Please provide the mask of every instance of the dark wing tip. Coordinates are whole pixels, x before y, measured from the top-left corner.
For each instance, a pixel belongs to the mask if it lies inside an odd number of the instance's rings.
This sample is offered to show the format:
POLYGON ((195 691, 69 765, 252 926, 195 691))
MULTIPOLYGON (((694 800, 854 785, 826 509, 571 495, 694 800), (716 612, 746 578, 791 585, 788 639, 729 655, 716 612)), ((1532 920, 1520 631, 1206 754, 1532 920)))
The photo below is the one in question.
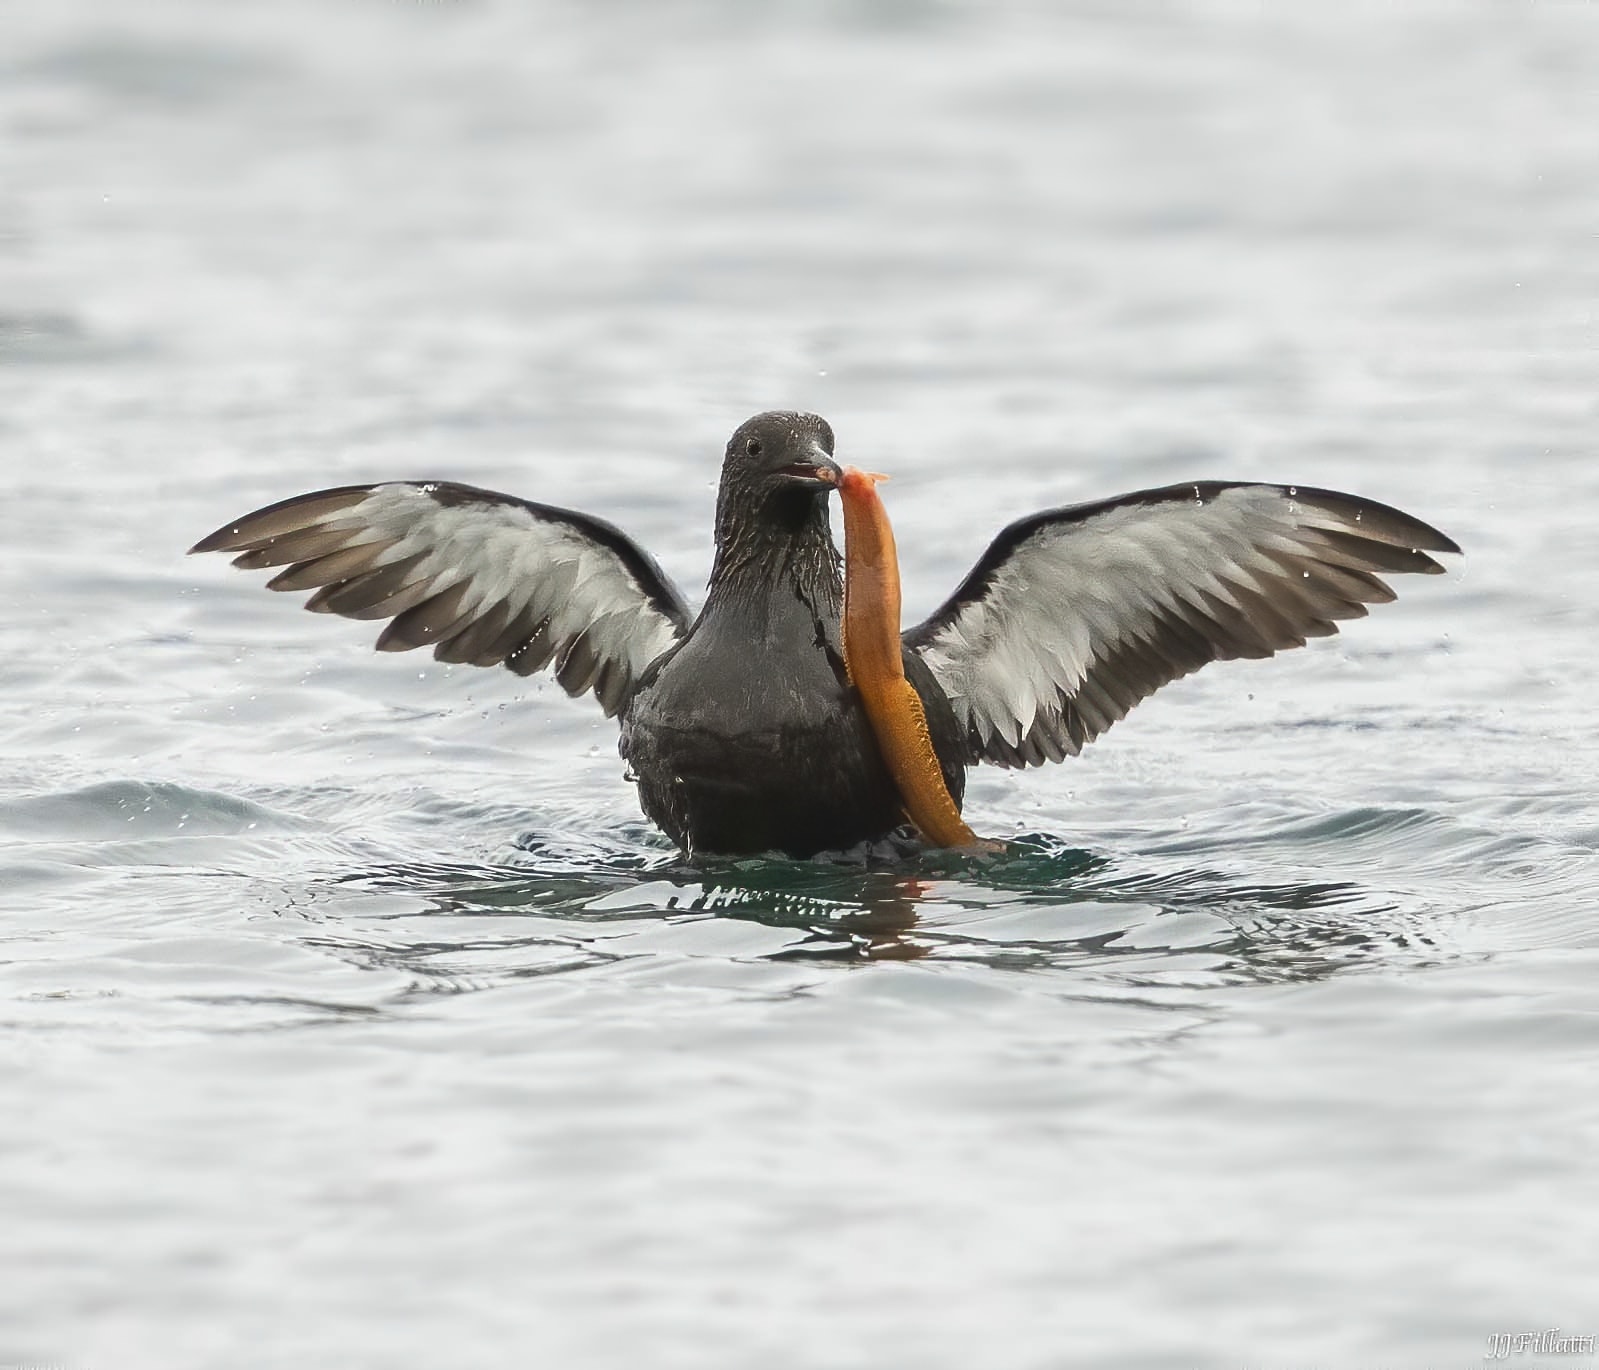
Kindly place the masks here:
POLYGON ((1456 541, 1440 531, 1424 523, 1419 526, 1430 534, 1436 541, 1422 545, 1428 550, 1463 556, 1463 549, 1456 541))
POLYGON ((1426 552, 1461 554, 1463 550, 1454 540, 1437 528, 1401 510, 1378 501, 1330 490, 1306 487, 1283 487, 1281 492, 1291 499, 1300 499, 1333 514, 1349 526, 1348 532, 1417 554, 1418 564, 1404 569, 1435 575, 1443 570, 1442 566, 1422 554, 1426 552))
POLYGON ((237 523, 230 523, 212 532, 187 549, 186 555, 209 552, 235 550, 237 546, 235 539, 239 536, 241 525, 237 523))
POLYGON ((361 502, 374 490, 372 484, 334 488, 291 497, 263 507, 225 524, 193 545, 188 554, 216 551, 249 551, 263 546, 280 536, 305 529, 317 521, 361 502))

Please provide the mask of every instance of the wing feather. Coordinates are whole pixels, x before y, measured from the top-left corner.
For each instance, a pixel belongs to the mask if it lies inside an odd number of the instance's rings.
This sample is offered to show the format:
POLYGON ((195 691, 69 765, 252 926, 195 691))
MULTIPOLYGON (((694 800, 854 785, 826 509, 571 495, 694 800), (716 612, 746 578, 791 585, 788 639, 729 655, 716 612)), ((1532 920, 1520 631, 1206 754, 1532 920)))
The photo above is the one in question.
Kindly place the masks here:
POLYGON ((246 569, 284 568, 267 583, 275 591, 315 590, 305 607, 357 619, 390 619, 377 641, 378 650, 396 651, 428 646, 440 661, 506 666, 524 676, 554 662, 558 682, 574 696, 592 689, 608 716, 619 711, 643 670, 685 632, 690 618, 682 597, 652 558, 615 526, 587 515, 448 482, 391 482, 318 491, 279 502, 235 520, 198 542, 191 551, 235 551, 234 564, 246 569))
POLYGON ((903 639, 927 663, 967 729, 968 760, 1023 767, 1076 754, 1157 688, 1216 659, 1265 657, 1337 631, 1337 621, 1364 616, 1368 604, 1390 602, 1395 594, 1377 573, 1440 573, 1444 568, 1427 553, 1460 551, 1448 536, 1396 509, 1337 491, 1202 481, 1036 514, 1003 530, 949 601, 903 639))

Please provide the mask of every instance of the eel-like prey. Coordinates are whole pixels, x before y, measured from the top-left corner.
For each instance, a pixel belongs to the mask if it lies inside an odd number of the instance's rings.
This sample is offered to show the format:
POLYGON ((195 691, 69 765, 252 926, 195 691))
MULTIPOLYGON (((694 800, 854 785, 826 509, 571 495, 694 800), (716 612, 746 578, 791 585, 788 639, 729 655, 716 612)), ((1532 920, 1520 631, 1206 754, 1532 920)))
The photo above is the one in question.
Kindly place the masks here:
POLYGON ((845 526, 845 596, 843 642, 846 670, 858 693, 908 817, 929 841, 943 847, 996 847, 978 837, 963 820, 948 790, 930 734, 922 700, 904 675, 900 626, 901 599, 899 570, 893 531, 874 485, 887 477, 847 466, 838 481, 845 526))

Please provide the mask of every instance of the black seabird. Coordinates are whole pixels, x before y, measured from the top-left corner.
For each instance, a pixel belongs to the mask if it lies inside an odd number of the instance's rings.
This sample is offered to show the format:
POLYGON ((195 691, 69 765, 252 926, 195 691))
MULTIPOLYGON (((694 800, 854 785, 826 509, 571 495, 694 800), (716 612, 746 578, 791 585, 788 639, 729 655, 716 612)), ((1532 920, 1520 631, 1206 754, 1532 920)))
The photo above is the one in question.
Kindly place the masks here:
MULTIPOLYGON (((268 588, 315 591, 305 607, 355 618, 388 619, 378 650, 431 646, 438 661, 506 666, 524 676, 549 666, 569 695, 592 691, 607 716, 620 716, 620 745, 646 813, 690 854, 780 851, 798 857, 883 837, 904 821, 903 805, 845 669, 841 638, 841 559, 831 537, 827 498, 840 479, 831 427, 817 415, 772 411, 741 424, 726 447, 716 513, 715 556, 704 605, 696 616, 654 560, 617 527, 594 517, 452 482, 410 481, 339 487, 286 499, 227 523, 190 550, 234 552, 241 568, 284 567, 268 588)), ((1445 534, 1385 504, 1311 487, 1202 480, 1041 512, 1007 526, 939 610, 902 634, 904 674, 922 700, 938 762, 957 808, 964 795, 964 768, 982 762, 1022 768, 1075 755, 1155 689, 1214 660, 1268 655, 1338 631, 1335 624, 1395 595, 1376 573, 1442 572, 1429 553, 1460 551, 1445 534)))

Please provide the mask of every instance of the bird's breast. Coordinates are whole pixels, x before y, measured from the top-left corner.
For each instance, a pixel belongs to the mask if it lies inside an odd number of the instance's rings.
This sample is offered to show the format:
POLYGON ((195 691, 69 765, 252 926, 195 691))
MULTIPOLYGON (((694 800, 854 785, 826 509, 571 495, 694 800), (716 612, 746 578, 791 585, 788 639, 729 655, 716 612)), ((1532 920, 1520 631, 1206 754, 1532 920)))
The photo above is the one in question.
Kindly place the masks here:
POLYGON ((899 820, 896 796, 859 703, 844 674, 836 626, 805 621, 803 632, 772 633, 752 624, 744 633, 694 631, 640 688, 624 716, 621 749, 637 782, 644 810, 689 850, 730 852, 782 849, 798 855, 851 843, 891 828, 899 820))
POLYGON ((747 614, 700 623, 640 689, 627 714, 631 724, 652 723, 737 739, 775 730, 824 728, 855 707, 842 659, 838 626, 807 612, 754 618, 747 614))

